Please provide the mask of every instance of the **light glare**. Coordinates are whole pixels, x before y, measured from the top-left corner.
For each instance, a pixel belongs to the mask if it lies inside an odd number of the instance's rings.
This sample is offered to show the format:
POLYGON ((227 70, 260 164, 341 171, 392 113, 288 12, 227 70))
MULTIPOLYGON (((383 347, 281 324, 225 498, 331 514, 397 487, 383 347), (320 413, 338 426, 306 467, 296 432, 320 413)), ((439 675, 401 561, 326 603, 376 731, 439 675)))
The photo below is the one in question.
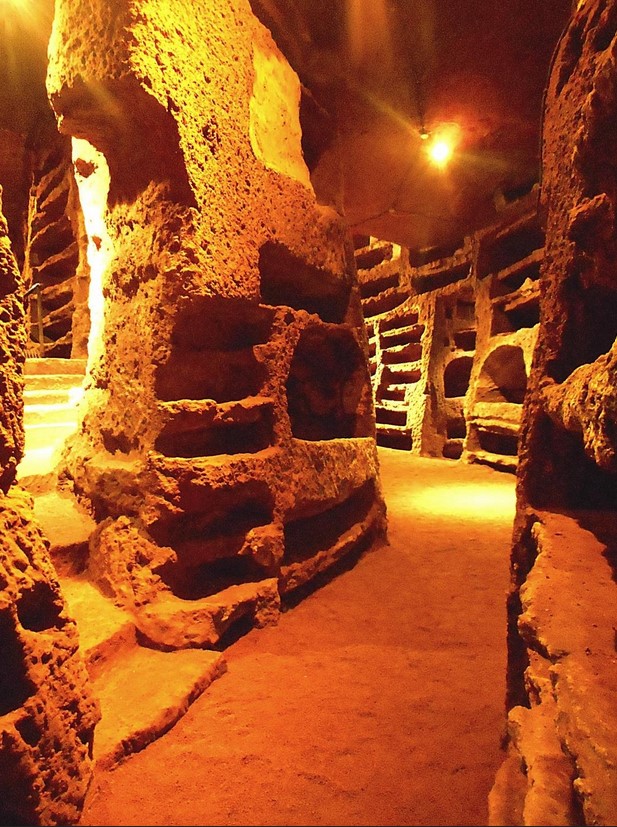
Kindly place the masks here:
POLYGON ((438 166, 444 166, 450 159, 453 153, 453 145, 444 138, 439 138, 431 143, 428 148, 429 155, 434 164, 438 166))
POLYGON ((107 226, 107 199, 110 183, 109 167, 103 154, 86 140, 72 137, 72 155, 75 168, 75 177, 88 240, 87 258, 90 269, 90 283, 88 301, 91 322, 88 344, 88 373, 103 353, 104 315, 104 303, 103 286, 109 271, 114 254, 114 245, 107 226))
POLYGON ((515 493, 513 488, 507 484, 502 486, 487 485, 469 480, 462 480, 459 482, 446 485, 431 485, 415 492, 411 498, 406 491, 402 496, 401 501, 397 503, 397 508, 404 513, 417 512, 429 513, 439 517, 447 516, 457 520, 486 522, 513 518, 515 506, 515 493))
MULTIPOLYGON (((427 155, 433 165, 443 168, 447 165, 452 158, 460 140, 461 134, 461 130, 459 125, 455 123, 443 123, 435 129, 425 134, 431 139, 427 141, 426 148, 427 155)), ((423 129, 421 132, 421 138, 424 138, 423 129)))

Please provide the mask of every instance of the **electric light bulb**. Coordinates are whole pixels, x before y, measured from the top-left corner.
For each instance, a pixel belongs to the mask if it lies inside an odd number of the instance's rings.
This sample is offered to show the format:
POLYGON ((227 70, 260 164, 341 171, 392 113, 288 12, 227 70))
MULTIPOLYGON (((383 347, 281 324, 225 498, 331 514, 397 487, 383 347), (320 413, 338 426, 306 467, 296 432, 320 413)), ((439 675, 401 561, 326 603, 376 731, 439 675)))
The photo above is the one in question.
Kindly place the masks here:
POLYGON ((437 138, 429 145, 428 150, 429 156, 436 166, 444 166, 450 159, 453 153, 453 146, 446 138, 437 138))
POLYGON ((428 157, 433 165, 442 168, 446 166, 451 159, 461 139, 461 130, 459 125, 455 123, 442 123, 428 134, 430 138, 426 145, 426 150, 428 157))

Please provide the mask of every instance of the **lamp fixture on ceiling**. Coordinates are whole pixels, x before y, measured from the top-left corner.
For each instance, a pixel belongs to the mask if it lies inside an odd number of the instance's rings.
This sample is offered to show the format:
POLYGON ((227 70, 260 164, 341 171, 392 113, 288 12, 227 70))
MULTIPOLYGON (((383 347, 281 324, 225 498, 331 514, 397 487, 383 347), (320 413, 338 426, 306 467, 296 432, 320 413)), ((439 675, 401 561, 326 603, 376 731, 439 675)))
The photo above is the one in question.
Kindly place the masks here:
POLYGON ((458 124, 454 123, 446 123, 440 125, 430 132, 423 126, 420 129, 419 134, 421 139, 426 142, 426 153, 432 164, 440 168, 444 168, 452 158, 460 139, 460 128, 458 124))

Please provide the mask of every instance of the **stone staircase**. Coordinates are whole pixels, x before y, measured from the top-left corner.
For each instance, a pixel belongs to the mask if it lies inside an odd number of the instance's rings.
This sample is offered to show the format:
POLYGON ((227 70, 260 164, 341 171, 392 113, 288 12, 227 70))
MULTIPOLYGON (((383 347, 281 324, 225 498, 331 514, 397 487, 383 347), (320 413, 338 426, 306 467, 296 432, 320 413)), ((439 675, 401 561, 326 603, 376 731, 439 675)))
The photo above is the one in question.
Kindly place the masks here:
POLYGON ((162 651, 140 645, 132 616, 100 591, 87 577, 88 539, 97 525, 69 490, 56 488, 33 496, 35 516, 49 544, 49 550, 70 615, 76 620, 79 632, 80 650, 89 673, 94 694, 100 704, 101 718, 95 731, 93 757, 97 768, 110 769, 164 734, 185 714, 189 707, 227 668, 225 656, 219 651, 192 648, 175 651, 162 651))
POLYGON ((95 732, 93 756, 97 767, 109 769, 164 734, 185 714, 189 706, 216 679, 226 671, 226 659, 220 651, 199 649, 160 651, 140 645, 132 616, 100 591, 89 579, 87 569, 90 536, 97 526, 69 489, 59 485, 55 470, 64 442, 77 428, 86 364, 86 359, 27 358, 24 370, 24 403, 25 453, 17 471, 17 482, 32 494, 34 514, 49 544, 49 551, 70 614, 77 622, 81 651, 92 682, 93 691, 100 705, 101 717, 95 732))
POLYGON ((43 479, 54 471, 59 453, 66 439, 77 428, 79 403, 83 394, 83 384, 86 366, 86 359, 42 358, 27 358, 24 367, 24 406, 25 452, 24 457, 18 468, 17 475, 18 482, 26 487, 34 478, 43 479))

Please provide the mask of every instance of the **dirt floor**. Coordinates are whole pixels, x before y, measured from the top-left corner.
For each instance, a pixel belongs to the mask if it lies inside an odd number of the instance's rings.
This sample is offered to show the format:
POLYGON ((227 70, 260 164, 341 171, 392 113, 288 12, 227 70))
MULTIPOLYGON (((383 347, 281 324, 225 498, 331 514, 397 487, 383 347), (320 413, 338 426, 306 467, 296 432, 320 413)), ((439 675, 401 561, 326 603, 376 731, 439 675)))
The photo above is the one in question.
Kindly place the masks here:
POLYGON ((514 476, 477 465, 415 457, 406 452, 380 448, 383 487, 388 509, 389 545, 366 553, 352 569, 340 574, 281 616, 278 626, 250 632, 226 649, 228 671, 211 685, 170 732, 110 772, 97 772, 89 792, 81 825, 487 825, 487 797, 503 755, 500 744, 504 729, 506 596, 511 529, 514 512, 514 476))

